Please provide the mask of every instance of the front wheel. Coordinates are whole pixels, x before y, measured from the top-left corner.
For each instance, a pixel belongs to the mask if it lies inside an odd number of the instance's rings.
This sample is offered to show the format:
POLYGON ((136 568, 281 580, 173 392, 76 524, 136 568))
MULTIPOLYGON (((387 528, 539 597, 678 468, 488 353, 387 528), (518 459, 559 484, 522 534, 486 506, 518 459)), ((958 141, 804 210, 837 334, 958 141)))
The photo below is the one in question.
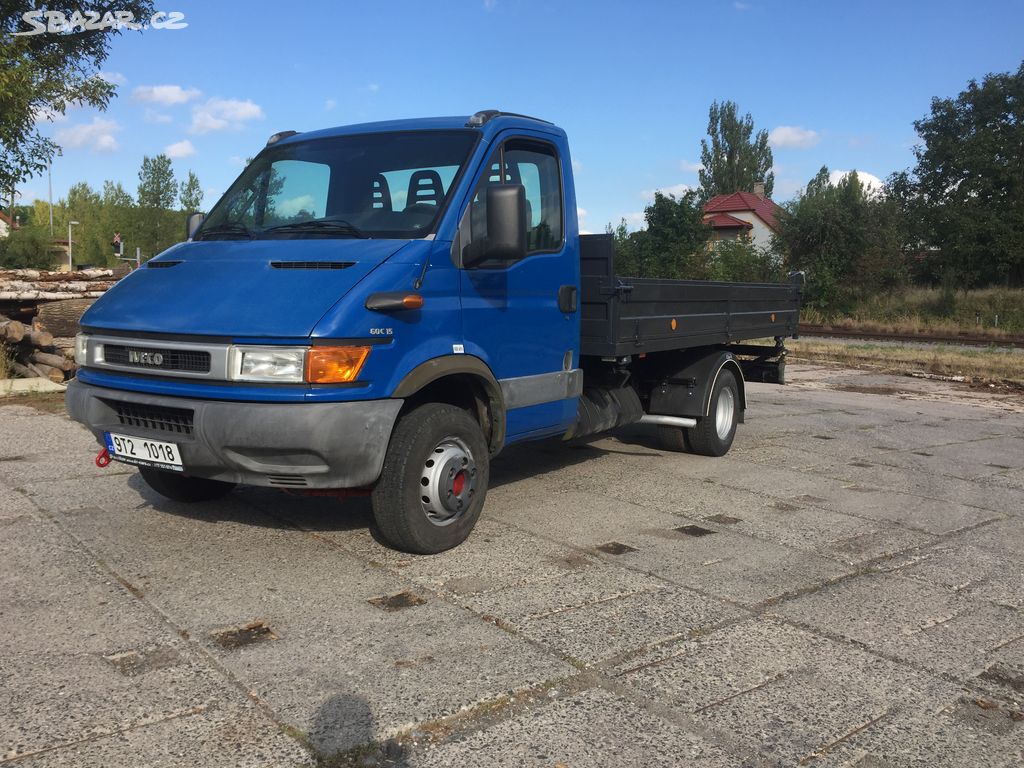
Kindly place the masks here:
POLYGON ((232 491, 236 484, 232 483, 184 475, 176 472, 145 467, 140 467, 139 471, 143 479, 154 491, 167 498, 175 501, 189 503, 220 499, 232 491))
POLYGON ((735 436, 740 405, 738 387, 734 373, 724 368, 719 374, 711 395, 708 416, 700 418, 695 427, 687 429, 687 440, 694 453, 702 455, 719 457, 724 455, 729 451, 735 436))
POLYGON ((401 418, 391 438, 381 475, 371 497, 376 524, 383 538, 397 549, 418 554, 435 554, 455 547, 467 538, 477 522, 483 507, 489 482, 489 455, 487 443, 477 422, 465 411, 452 405, 432 403, 415 408, 401 418))

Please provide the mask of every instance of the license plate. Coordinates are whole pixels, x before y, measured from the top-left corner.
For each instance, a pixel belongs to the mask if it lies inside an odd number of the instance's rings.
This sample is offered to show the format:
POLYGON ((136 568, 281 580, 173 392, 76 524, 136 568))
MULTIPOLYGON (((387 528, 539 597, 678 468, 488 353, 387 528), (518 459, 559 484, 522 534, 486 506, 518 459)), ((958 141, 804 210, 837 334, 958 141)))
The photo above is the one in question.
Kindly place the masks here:
POLYGON ((179 450, 176 444, 121 434, 106 432, 104 435, 107 449, 112 459, 136 465, 159 467, 179 471, 183 468, 179 450))

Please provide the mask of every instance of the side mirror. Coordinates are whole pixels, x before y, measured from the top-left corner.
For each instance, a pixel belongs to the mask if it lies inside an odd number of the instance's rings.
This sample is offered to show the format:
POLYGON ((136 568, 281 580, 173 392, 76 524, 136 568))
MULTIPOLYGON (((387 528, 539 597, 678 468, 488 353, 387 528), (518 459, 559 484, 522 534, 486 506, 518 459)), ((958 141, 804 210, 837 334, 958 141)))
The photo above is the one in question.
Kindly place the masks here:
POLYGON ((514 261, 525 258, 527 247, 527 213, 525 187, 521 185, 493 185, 486 189, 486 213, 487 235, 480 248, 470 248, 463 260, 463 266, 468 267, 485 260, 514 261))
POLYGON ((189 214, 186 221, 186 238, 191 240, 195 233, 199 229, 205 218, 205 214, 200 212, 194 212, 189 214))

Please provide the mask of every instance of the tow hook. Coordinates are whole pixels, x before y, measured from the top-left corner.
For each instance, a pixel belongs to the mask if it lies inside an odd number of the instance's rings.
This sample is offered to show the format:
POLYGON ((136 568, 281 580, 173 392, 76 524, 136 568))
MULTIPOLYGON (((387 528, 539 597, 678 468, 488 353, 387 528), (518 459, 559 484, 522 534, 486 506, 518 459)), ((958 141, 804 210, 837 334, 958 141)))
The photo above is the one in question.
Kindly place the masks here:
POLYGON ((105 447, 100 450, 95 459, 96 466, 100 468, 105 468, 110 464, 112 460, 107 448, 105 447))

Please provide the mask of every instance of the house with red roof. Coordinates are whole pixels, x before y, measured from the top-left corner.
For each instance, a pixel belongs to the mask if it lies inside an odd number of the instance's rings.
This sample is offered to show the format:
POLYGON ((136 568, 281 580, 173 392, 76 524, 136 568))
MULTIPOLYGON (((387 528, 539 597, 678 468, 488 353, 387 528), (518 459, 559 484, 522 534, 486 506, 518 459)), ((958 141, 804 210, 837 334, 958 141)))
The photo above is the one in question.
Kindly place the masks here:
POLYGON ((754 192, 736 192, 731 194, 715 196, 706 203, 704 209, 704 220, 713 230, 712 241, 746 238, 756 246, 762 248, 768 248, 771 244, 772 236, 778 226, 778 216, 782 209, 775 203, 764 195, 764 184, 756 184, 754 192))
POLYGON ((0 210, 0 238, 5 238, 16 226, 7 214, 0 210))

